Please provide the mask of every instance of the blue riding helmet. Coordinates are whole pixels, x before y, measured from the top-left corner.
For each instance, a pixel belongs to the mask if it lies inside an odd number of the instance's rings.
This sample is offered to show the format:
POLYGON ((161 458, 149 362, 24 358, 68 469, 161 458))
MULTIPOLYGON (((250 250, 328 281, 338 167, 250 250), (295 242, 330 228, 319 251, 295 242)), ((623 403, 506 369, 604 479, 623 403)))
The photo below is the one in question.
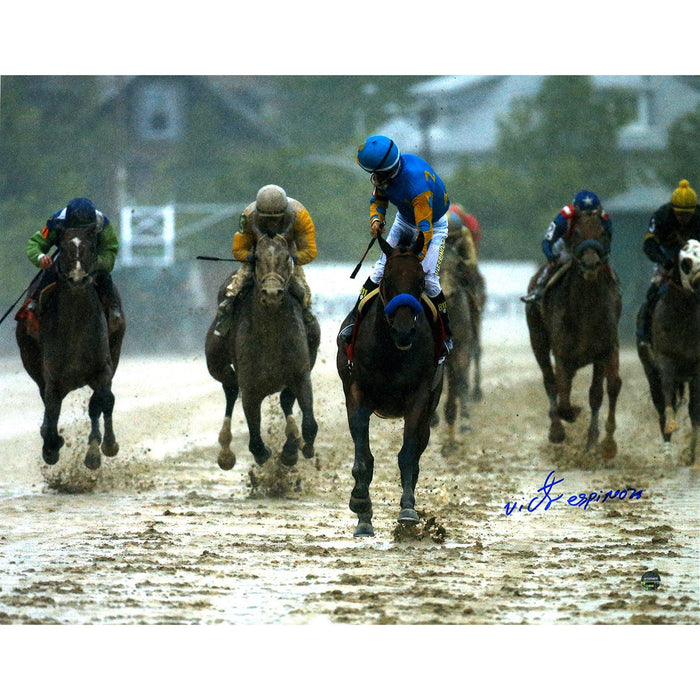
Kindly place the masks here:
POLYGON ((385 136, 381 135, 374 135, 367 138, 364 144, 358 149, 357 162, 364 170, 372 173, 377 172, 387 172, 392 170, 398 165, 400 157, 400 152, 398 147, 392 140, 385 136))
POLYGON ((599 208, 601 205, 599 197, 592 191, 583 190, 576 193, 574 199, 574 207, 580 211, 592 211, 599 208))
POLYGON ((67 204, 65 215, 65 228, 72 228, 81 227, 96 223, 97 218, 95 206, 88 198, 74 198, 67 204))

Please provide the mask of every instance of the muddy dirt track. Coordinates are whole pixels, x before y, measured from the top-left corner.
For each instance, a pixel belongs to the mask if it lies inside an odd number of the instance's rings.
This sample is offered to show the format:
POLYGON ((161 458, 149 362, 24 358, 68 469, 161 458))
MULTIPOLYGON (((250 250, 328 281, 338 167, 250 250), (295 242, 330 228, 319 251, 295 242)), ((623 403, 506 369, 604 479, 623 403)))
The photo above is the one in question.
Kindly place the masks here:
MULTIPOLYGON (((484 401, 473 406, 470 426, 455 449, 448 449, 443 425, 435 430, 421 464, 416 505, 428 526, 410 534, 396 531, 399 493, 397 459, 402 423, 372 418, 371 434, 376 463, 373 487, 375 538, 352 538, 356 517, 349 511, 352 453, 340 383, 334 370, 334 344, 327 331, 313 376, 319 433, 315 458, 301 461, 284 482, 282 495, 269 495, 264 472, 259 492, 251 492, 246 430, 240 403, 234 411, 234 448, 239 462, 227 473, 216 467, 217 437, 223 413, 223 393, 207 373, 202 356, 162 359, 125 357, 116 376, 115 430, 122 450, 94 475, 82 466, 83 443, 87 436, 86 393, 76 393, 66 402, 60 426, 68 442, 56 467, 42 466, 38 430, 42 410, 37 390, 13 357, 2 361, 2 429, 0 441, 0 622, 12 624, 177 623, 409 625, 470 625, 519 623, 696 625, 700 619, 700 473, 682 464, 689 428, 686 412, 669 461, 662 456, 656 421, 636 354, 626 349, 622 359, 623 387, 618 408, 618 456, 610 463, 582 452, 588 419, 587 394, 590 369, 577 375, 574 397, 585 408, 561 447, 547 443, 546 403, 539 373, 525 340, 486 341, 483 370, 484 401), (644 590, 640 577, 655 569, 662 580, 659 590, 644 590), (564 494, 547 509, 540 490, 553 470, 551 498, 564 494), (585 507, 579 493, 599 495, 585 507), (543 503, 530 513, 526 504, 543 503)), ((275 401, 263 405, 268 444, 279 451, 285 425, 275 401)))

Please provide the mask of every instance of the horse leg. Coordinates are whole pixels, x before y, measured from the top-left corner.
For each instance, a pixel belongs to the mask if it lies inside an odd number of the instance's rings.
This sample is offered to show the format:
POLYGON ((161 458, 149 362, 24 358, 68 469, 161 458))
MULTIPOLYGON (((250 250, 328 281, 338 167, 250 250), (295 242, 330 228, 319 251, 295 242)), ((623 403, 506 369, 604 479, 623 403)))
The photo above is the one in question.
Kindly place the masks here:
POLYGON ((456 395, 457 391, 456 386, 457 382, 455 362, 457 358, 451 358, 448 360, 447 373, 448 377, 447 386, 448 390, 445 398, 444 413, 448 429, 448 441, 451 445, 455 440, 455 430, 454 426, 457 413, 457 399, 456 395))
POLYGON ((690 447, 690 466, 694 469, 700 469, 700 452, 697 448, 698 438, 700 435, 700 377, 697 373, 689 384, 689 412, 692 425, 690 447))
POLYGON ((608 414, 605 426, 606 436, 601 444, 601 453, 604 459, 611 459, 617 454, 617 446, 614 438, 614 434, 616 427, 616 407, 617 401, 622 385, 622 381, 619 371, 619 351, 617 348, 613 354, 608 363, 605 370, 608 401, 608 414))
POLYGON ((113 423, 113 411, 115 403, 115 398, 110 386, 104 392, 104 399, 102 411, 104 422, 104 438, 102 442, 101 449, 103 454, 108 457, 112 457, 117 455, 119 451, 119 445, 114 434, 113 423))
POLYGON ((549 401, 548 416, 550 420, 550 425, 548 438, 551 443, 562 443, 565 438, 565 432, 559 414, 557 404, 557 379, 553 369, 550 355, 551 349, 548 334, 543 322, 541 315, 534 304, 528 304, 526 308, 526 314, 531 346, 537 362, 542 372, 544 388, 549 401))
POLYGON ((563 420, 572 423, 577 419, 582 407, 572 405, 570 401, 571 391, 573 379, 576 373, 576 369, 572 364, 560 360, 557 364, 556 377, 557 375, 557 392, 558 396, 557 403, 559 417, 563 420))
POLYGON ((354 460, 352 471, 355 484, 350 497, 349 506, 350 510, 358 515, 358 523, 354 533, 355 537, 375 535, 372 523, 372 505, 369 493, 369 488, 373 477, 374 459, 369 442, 369 430, 370 412, 358 402, 348 400, 347 409, 349 426, 354 445, 354 460))
POLYGON ((419 474, 419 460, 428 443, 430 432, 427 420, 423 420, 423 410, 419 407, 415 407, 406 415, 404 423, 403 444, 398 456, 398 460, 402 489, 402 494, 400 502, 400 512, 398 518, 399 523, 418 523, 420 519, 415 509, 415 491, 419 474))
POLYGON ((231 421, 233 409, 238 395, 238 384, 237 377, 234 370, 229 366, 227 370, 220 379, 225 396, 225 416, 218 437, 220 449, 217 459, 217 464, 221 469, 226 471, 232 469, 236 462, 236 457, 230 448, 232 439, 231 426, 231 421))
POLYGON ((589 452, 596 446, 599 435, 599 413, 603 398, 603 384, 604 380, 603 365, 598 362, 594 362, 593 367, 593 374, 591 384, 589 388, 589 404, 591 411, 591 415, 588 430, 585 451, 589 452))
POLYGON ((548 416, 550 420, 550 425, 548 437, 549 441, 553 443, 560 443, 565 440, 566 434, 561 419, 558 403, 561 368, 557 366, 556 376, 550 365, 547 372, 543 370, 545 389, 549 399, 549 407, 548 416))
POLYGON ((475 327, 473 360, 473 367, 474 387, 471 394, 472 401, 478 402, 482 400, 483 394, 481 387, 481 368, 480 368, 482 349, 480 339, 480 333, 478 328, 475 327))
POLYGON ((43 439, 42 457, 47 464, 52 465, 58 461, 59 457, 59 452, 64 443, 64 438, 58 434, 58 421, 60 414, 63 396, 53 385, 47 383, 44 388, 43 396, 45 408, 42 426, 40 431, 43 439))
POLYGON ((674 370, 670 362, 662 358, 658 361, 661 384, 661 390, 663 397, 663 424, 662 428, 664 436, 670 437, 679 427, 676 414, 676 379, 674 370))
POLYGON ((271 451, 265 444, 261 435, 261 409, 262 397, 256 395, 252 397, 249 392, 245 392, 242 399, 244 413, 246 418, 249 434, 249 450, 253 456, 257 464, 261 465, 268 461, 271 456, 271 451))
POLYGON ((460 363, 457 372, 456 381, 457 397, 459 404, 460 426, 459 431, 463 433, 469 430, 468 422, 470 417, 469 406, 468 407, 470 390, 469 385, 469 375, 471 360, 471 353, 466 350, 462 356, 461 352, 459 357, 460 363))
POLYGON ((307 460, 314 456, 314 444, 318 430, 318 425, 315 419, 313 408, 313 391, 310 376, 307 372, 302 382, 298 392, 297 397, 302 413, 302 436, 303 440, 302 453, 307 460))
POLYGON ((664 452, 667 456, 670 454, 670 444, 671 434, 666 434, 665 429, 665 402, 663 392, 661 386, 661 380, 659 372, 654 363, 648 355, 645 350, 638 348, 638 352, 648 383, 653 404, 657 413, 660 431, 662 436, 664 452))
POLYGON ((97 469, 101 466, 100 445, 102 445, 102 452, 107 456, 114 456, 118 453, 119 447, 113 432, 112 415, 115 399, 111 390, 108 386, 99 388, 94 390, 89 402, 88 411, 91 423, 91 429, 88 439, 88 449, 84 461, 86 467, 90 469, 97 469), (100 418, 103 414, 105 419, 105 438, 103 443, 100 427, 100 418))
POLYGON ((286 440, 281 453, 280 458, 283 464, 290 467, 295 465, 298 460, 298 450, 301 438, 296 422, 292 414, 294 404, 296 397, 294 393, 290 388, 285 387, 280 394, 280 405, 286 420, 286 425, 285 430, 286 440))

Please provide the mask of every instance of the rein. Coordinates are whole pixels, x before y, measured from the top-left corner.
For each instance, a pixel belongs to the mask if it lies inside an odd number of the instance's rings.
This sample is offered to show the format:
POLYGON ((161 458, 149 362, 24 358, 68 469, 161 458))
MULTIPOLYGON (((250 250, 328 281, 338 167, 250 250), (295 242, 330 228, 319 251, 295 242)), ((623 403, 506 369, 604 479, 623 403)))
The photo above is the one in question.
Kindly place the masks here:
MULTIPOLYGON (((406 306, 410 308, 414 315, 414 321, 424 310, 420 300, 411 294, 407 293, 400 293, 387 302, 385 297, 384 288, 384 279, 383 277, 378 290, 380 299, 384 308, 384 313, 390 325, 393 318, 399 308, 406 306)), ((387 260, 387 264, 396 258, 401 257, 418 257, 412 252, 406 251, 397 253, 387 260)))

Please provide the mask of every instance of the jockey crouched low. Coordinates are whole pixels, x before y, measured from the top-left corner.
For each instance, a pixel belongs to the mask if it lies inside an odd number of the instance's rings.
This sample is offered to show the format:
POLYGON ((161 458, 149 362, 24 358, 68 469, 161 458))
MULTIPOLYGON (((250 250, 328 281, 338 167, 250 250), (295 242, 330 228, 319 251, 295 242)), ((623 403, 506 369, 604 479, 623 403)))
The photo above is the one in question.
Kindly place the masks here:
MULTIPOLYGON (((358 151, 357 162, 366 171, 370 173, 374 189, 370 201, 370 232, 374 239, 383 229, 389 203, 394 204, 398 211, 386 240, 394 248, 403 235, 410 235, 411 240, 415 241, 419 233, 423 233, 425 241, 421 257, 425 278, 425 289, 440 315, 446 333, 441 362, 453 348, 452 334, 445 297, 440 285, 439 275, 448 229, 447 213, 449 206, 449 199, 443 182, 427 162, 414 154, 401 154, 396 144, 386 136, 377 135, 368 137, 358 151)), ((386 257, 383 252, 363 286, 353 311, 353 319, 363 298, 379 286, 383 276, 386 257)), ((354 327, 354 321, 340 331, 338 338, 347 343, 351 343, 354 327)))
POLYGON ((28 259, 37 267, 42 268, 40 273, 29 288, 26 301, 15 318, 25 318, 30 334, 38 337, 39 298, 42 290, 58 279, 53 260, 60 254, 60 235, 63 230, 93 226, 98 235, 97 254, 98 258, 97 269, 94 280, 98 295, 105 309, 110 330, 118 324, 122 316, 120 303, 115 293, 111 275, 119 248, 119 242, 111 222, 101 211, 97 210, 91 200, 84 198, 75 198, 70 201, 65 208, 56 212, 46 221, 46 225, 29 238, 26 249, 28 259), (54 255, 49 254, 53 246, 57 248, 54 255))
POLYGON ((460 263, 458 270, 460 282, 467 288, 471 286, 474 276, 478 274, 477 269, 478 265, 477 254, 477 250, 472 231, 464 223, 458 212, 451 207, 448 213, 448 232, 447 245, 452 246, 457 253, 460 263))
POLYGON ((575 194, 573 203, 564 206, 550 224, 542 242, 542 249, 549 263, 544 269, 536 281, 534 289, 529 293, 521 297, 522 301, 528 303, 535 302, 542 298, 545 289, 554 272, 571 259, 571 253, 569 245, 577 228, 586 226, 593 222, 597 222, 602 227, 604 235, 601 240, 604 245, 606 254, 610 253, 612 237, 612 223, 607 213, 603 210, 599 197, 593 192, 586 190, 581 190, 575 194))
POLYGON ((263 186, 257 193, 256 199, 245 208, 239 220, 239 229, 234 235, 232 246, 233 257, 243 264, 232 276, 226 290, 224 299, 219 303, 213 334, 221 337, 226 336, 230 328, 231 315, 236 299, 245 286, 252 281, 255 253, 256 231, 266 235, 274 235, 279 234, 287 236, 292 244, 290 248, 295 249, 294 266, 292 278, 303 291, 302 305, 304 322, 308 330, 313 317, 311 310, 311 292, 305 277, 302 266, 314 260, 317 254, 314 224, 306 208, 298 201, 288 196, 283 188, 273 184, 263 186))
POLYGON ((672 195, 671 201, 664 204, 655 211, 650 220, 643 244, 643 251, 648 258, 656 264, 650 286, 638 317, 637 334, 641 343, 648 346, 651 342, 651 323, 653 310, 659 297, 661 288, 667 283, 676 264, 680 250, 690 239, 700 240, 700 210, 696 194, 687 180, 681 180, 672 195))

